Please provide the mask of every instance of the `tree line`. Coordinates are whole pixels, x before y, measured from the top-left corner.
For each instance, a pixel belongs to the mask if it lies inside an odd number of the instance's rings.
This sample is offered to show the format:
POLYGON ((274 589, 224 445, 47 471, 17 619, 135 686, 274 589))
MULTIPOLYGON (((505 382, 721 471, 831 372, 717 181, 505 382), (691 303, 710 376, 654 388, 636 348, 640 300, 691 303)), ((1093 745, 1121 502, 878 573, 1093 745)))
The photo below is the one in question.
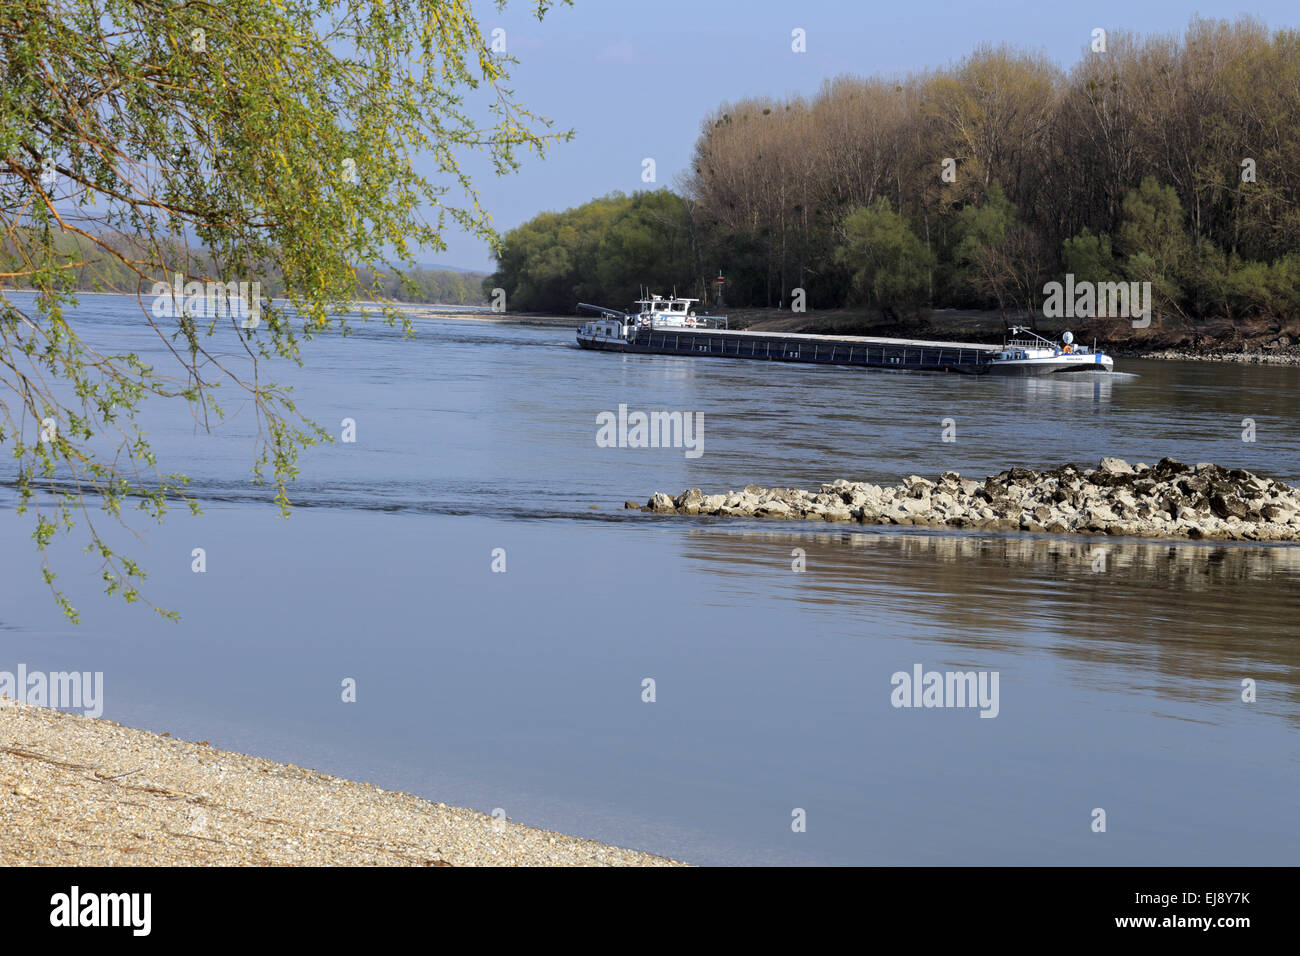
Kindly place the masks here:
POLYGON ((726 302, 733 306, 789 306, 802 300, 810 309, 866 305, 900 316, 945 307, 1038 311, 1046 284, 1069 272, 1081 281, 1150 281, 1157 313, 1188 318, 1300 315, 1300 31, 1271 31, 1252 18, 1231 22, 1195 19, 1181 36, 1144 36, 1112 31, 1067 71, 1034 53, 986 45, 952 66, 896 79, 841 77, 827 82, 813 98, 753 98, 723 105, 704 119, 690 166, 670 190, 606 196, 565 212, 546 212, 506 234, 487 286, 504 288, 511 309, 570 312, 576 300, 624 305, 642 283, 707 299, 718 271, 726 274, 726 302))
MULTIPOLYGON (((15 262, 34 261, 37 252, 60 259, 59 271, 68 273, 66 287, 80 291, 148 295, 154 281, 172 282, 172 276, 155 267, 147 280, 127 262, 139 263, 154 250, 135 238, 106 232, 89 239, 73 232, 54 234, 47 241, 16 230, 0 244, 0 258, 15 262)), ((415 266, 397 270, 378 271, 362 264, 355 268, 357 285, 370 300, 457 305, 483 305, 487 303, 483 288, 484 274, 415 266)), ((157 246, 168 246, 169 262, 184 264, 186 274, 221 275, 222 271, 207 253, 176 243, 158 242, 157 246)), ((244 275, 226 278, 260 281, 263 296, 280 297, 285 293, 284 279, 274 265, 268 265, 244 275)), ((33 289, 36 285, 29 276, 20 275, 11 280, 15 289, 33 289)))

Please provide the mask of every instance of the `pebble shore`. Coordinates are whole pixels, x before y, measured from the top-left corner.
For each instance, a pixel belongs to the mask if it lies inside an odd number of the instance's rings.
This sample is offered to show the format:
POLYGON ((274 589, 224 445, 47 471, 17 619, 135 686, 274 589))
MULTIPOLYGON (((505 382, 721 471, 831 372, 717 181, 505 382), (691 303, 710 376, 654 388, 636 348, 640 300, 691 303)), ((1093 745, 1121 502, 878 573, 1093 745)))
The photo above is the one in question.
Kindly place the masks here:
POLYGON ((1300 542, 1300 489, 1241 469, 1228 469, 1209 463, 1189 465, 1166 457, 1153 466, 1105 457, 1094 470, 1067 464, 1043 471, 1016 467, 976 482, 950 470, 932 481, 914 474, 895 487, 840 480, 821 486, 819 491, 751 486, 724 494, 706 495, 699 489, 691 489, 674 497, 659 491, 643 505, 630 501, 624 507, 665 514, 730 516, 1025 532, 1281 542, 1300 542))
POLYGON ((1198 362, 1211 362, 1287 366, 1300 366, 1300 354, 1293 352, 1232 351, 1199 353, 1174 350, 1163 350, 1150 352, 1134 353, 1134 357, 1155 360, 1198 362))
POLYGON ((0 866, 244 865, 457 866, 675 866, 677 861, 547 831, 305 769, 89 718, 0 698, 0 866))

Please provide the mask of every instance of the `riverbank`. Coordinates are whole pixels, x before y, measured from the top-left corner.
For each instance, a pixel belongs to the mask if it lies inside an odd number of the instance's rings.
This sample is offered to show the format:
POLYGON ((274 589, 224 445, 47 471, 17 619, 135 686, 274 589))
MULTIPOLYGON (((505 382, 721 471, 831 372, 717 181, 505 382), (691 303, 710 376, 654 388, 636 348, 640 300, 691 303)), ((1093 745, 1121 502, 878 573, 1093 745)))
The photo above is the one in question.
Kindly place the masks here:
POLYGON ((916 338, 938 341, 968 341, 1001 343, 1007 324, 1036 326, 1040 334, 1052 339, 1068 328, 1080 343, 1091 344, 1094 340, 1110 355, 1174 361, 1215 361, 1254 364, 1300 365, 1300 321, 1258 319, 1214 319, 1193 323, 1178 318, 1154 318, 1148 328, 1135 329, 1129 320, 1103 319, 1045 320, 1042 316, 994 311, 941 309, 915 320, 893 320, 859 309, 838 309, 804 313, 775 309, 724 309, 733 328, 767 331, 916 338))
MULTIPOLYGON (((394 306, 414 319, 548 326, 553 326, 577 329, 586 319, 577 315, 557 315, 540 313, 496 312, 486 307, 423 305, 415 305, 407 303, 394 303, 394 306)), ((371 303, 359 304, 356 309, 367 314, 378 315, 382 307, 371 303)))
MULTIPOLYGON (((1128 321, 1106 320, 1046 321, 1038 318, 1039 334, 1055 339, 1068 326, 1080 343, 1096 343, 1111 356, 1178 361, 1197 361, 1300 366, 1300 323, 1214 320, 1193 325, 1172 320, 1155 322, 1147 329, 1133 329, 1128 321)), ((730 328, 754 331, 923 339, 931 341, 1001 344, 1005 332, 1004 318, 1001 312, 970 310, 936 310, 920 321, 887 320, 876 314, 854 309, 837 309, 799 314, 777 309, 724 309, 730 328)), ((429 305, 398 304, 412 318, 577 328, 587 319, 583 316, 491 311, 429 305)), ((1006 321, 1031 324, 1031 316, 1008 316, 1006 321)), ((362 311, 379 311, 371 305, 362 311)))
POLYGON ((709 496, 694 488, 674 497, 659 491, 643 507, 628 501, 625 507, 660 513, 835 521, 981 530, 1279 542, 1300 542, 1300 489, 1239 469, 1226 469, 1207 463, 1190 466, 1166 457, 1154 466, 1105 457, 1096 469, 1084 470, 1070 464, 1044 471, 1015 467, 979 482, 949 471, 933 481, 912 474, 899 486, 885 487, 840 479, 821 486, 820 491, 747 486, 743 491, 709 496))
POLYGON ((564 866, 673 866, 677 861, 524 826, 517 823, 293 766, 115 724, 0 698, 0 865, 127 865, 564 866))

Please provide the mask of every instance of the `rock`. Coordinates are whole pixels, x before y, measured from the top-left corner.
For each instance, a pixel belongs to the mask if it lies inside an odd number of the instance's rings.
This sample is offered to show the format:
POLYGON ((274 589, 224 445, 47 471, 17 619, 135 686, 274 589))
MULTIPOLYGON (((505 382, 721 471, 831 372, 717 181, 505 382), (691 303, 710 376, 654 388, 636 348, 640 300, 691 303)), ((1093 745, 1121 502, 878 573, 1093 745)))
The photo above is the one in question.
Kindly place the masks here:
POLYGON ((1209 500, 1211 509, 1215 515, 1224 519, 1244 517, 1248 510, 1244 501, 1234 495, 1215 494, 1209 500))
POLYGON ((927 499, 911 498, 903 498, 896 505, 897 509, 907 514, 916 515, 928 515, 931 511, 931 504, 927 499))
POLYGON ((679 513, 687 515, 698 515, 704 497, 700 489, 692 488, 674 499, 674 505, 679 513))
POLYGON ((947 511, 958 507, 957 499, 950 494, 943 492, 938 492, 931 495, 929 500, 932 508, 942 511, 947 511))
POLYGON ((1084 511, 1085 517, 1091 520, 1096 520, 1108 522, 1114 521, 1117 517, 1109 505, 1102 501, 1094 500, 1088 504, 1084 511))
POLYGON ((1271 483, 1267 480, 1252 474, 1249 478, 1245 479, 1245 487, 1251 490, 1262 494, 1269 491, 1271 483))
POLYGON ((624 506, 650 512, 837 521, 943 528, 977 528, 982 530, 1234 539, 1258 541, 1300 540, 1300 490, 1242 469, 1226 469, 1204 462, 1192 467, 1166 457, 1151 468, 1107 456, 1095 470, 1083 471, 1071 463, 1043 472, 1017 466, 979 482, 962 478, 958 472, 945 471, 937 482, 909 474, 899 485, 886 487, 838 479, 815 491, 747 485, 743 490, 705 496, 698 487, 674 497, 656 492, 644 507, 629 501, 624 506))

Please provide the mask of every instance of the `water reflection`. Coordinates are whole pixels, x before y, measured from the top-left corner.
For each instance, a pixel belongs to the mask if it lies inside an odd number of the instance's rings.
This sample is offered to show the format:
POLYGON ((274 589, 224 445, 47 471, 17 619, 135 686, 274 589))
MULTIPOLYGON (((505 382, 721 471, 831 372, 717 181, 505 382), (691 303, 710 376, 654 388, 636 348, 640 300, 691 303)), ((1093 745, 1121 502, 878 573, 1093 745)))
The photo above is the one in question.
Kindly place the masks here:
POLYGON ((709 528, 682 536, 685 559, 721 581, 720 589, 736 600, 752 602, 756 589, 766 589, 823 615, 841 615, 887 627, 893 622, 924 623, 916 637, 921 640, 971 648, 1045 651, 1078 666, 1069 673, 1092 686, 1152 690, 1174 699, 1206 702, 1230 700, 1246 676, 1281 690, 1260 695, 1259 708, 1300 721, 1300 600, 1300 547, 1279 547, 935 534, 731 532, 709 528), (791 573, 794 548, 806 552, 806 573, 791 573))
POLYGON ((1008 387, 1023 396, 1026 401, 1080 402, 1110 403, 1117 376, 1123 380, 1131 380, 1137 377, 1120 373, 1102 374, 1080 373, 1075 375, 1030 376, 1007 380, 1008 387))

